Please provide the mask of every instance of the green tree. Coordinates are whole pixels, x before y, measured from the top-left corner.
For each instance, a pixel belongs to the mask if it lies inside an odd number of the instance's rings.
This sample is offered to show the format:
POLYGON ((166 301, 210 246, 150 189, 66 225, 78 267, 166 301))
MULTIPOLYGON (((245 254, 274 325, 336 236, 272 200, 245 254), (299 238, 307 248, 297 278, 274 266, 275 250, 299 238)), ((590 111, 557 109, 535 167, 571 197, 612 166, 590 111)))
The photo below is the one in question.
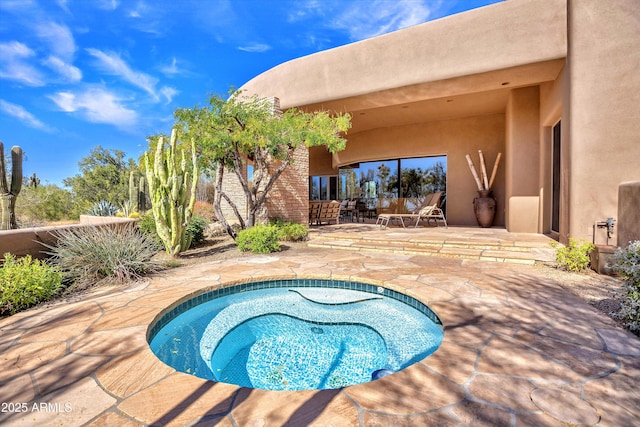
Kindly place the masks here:
POLYGON ((24 224, 34 224, 51 221, 57 221, 69 219, 73 218, 73 198, 70 192, 55 185, 51 184, 34 186, 28 186, 23 189, 16 205, 16 215, 19 221, 24 224))
POLYGON ((378 171, 376 176, 379 180, 380 186, 380 192, 386 197, 392 197, 393 193, 393 187, 396 184, 389 181, 389 177, 391 169, 383 163, 377 167, 378 171))
POLYGON ((175 114, 178 126, 187 140, 194 139, 203 169, 215 170, 215 185, 214 210, 217 217, 230 235, 235 238, 236 234, 226 221, 221 210, 222 198, 231 206, 242 228, 252 227, 258 222, 266 222, 266 197, 276 181, 292 161, 295 149, 301 146, 326 146, 330 152, 335 153, 345 148, 346 142, 342 135, 351 127, 350 115, 346 114, 331 115, 326 112, 309 113, 293 108, 281 113, 270 100, 261 99, 256 96, 248 97, 239 92, 232 92, 227 100, 212 95, 208 106, 177 110, 175 114), (230 170, 236 175, 243 189, 248 210, 246 223, 234 202, 222 189, 224 172, 230 170), (250 180, 244 174, 247 161, 252 161, 253 174, 250 180))
POLYGON ((63 184, 71 189, 76 198, 75 202, 79 205, 89 207, 103 199, 117 206, 123 205, 129 196, 129 177, 131 171, 139 174, 139 166, 131 159, 125 159, 126 154, 122 151, 105 149, 99 146, 91 150, 90 154, 79 161, 80 174, 63 180, 63 184))

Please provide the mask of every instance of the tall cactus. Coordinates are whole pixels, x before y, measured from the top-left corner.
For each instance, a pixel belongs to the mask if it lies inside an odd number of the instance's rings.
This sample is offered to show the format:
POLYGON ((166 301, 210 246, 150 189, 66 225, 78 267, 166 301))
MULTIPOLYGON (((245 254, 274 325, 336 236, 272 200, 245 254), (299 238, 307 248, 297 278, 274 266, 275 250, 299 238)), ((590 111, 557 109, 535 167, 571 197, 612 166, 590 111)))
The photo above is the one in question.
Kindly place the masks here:
POLYGON ((138 211, 138 190, 135 183, 135 173, 131 170, 129 180, 129 208, 133 211, 138 211))
POLYGON ((0 140, 0 205, 1 211, 0 230, 14 229, 18 228, 15 216, 15 203, 22 186, 22 166, 23 150, 18 146, 13 146, 11 150, 11 158, 12 170, 10 182, 7 177, 4 156, 4 145, 0 140))
POLYGON ((146 200, 145 183, 145 179, 143 175, 139 180, 138 193, 138 212, 142 212, 146 211, 146 200))
POLYGON ((40 178, 38 178, 35 172, 34 172, 27 182, 27 187, 37 188, 40 184, 40 178))
POLYGON ((157 145, 153 167, 151 166, 148 153, 145 153, 145 166, 147 179, 152 202, 152 209, 156 225, 156 230, 163 243, 168 254, 174 256, 190 247, 190 237, 185 231, 192 215, 196 197, 196 189, 198 174, 194 142, 192 140, 191 169, 188 169, 184 150, 178 155, 176 145, 177 136, 175 128, 170 137, 169 147, 165 147, 164 138, 160 138, 157 145))
POLYGON ((132 170, 130 173, 129 186, 129 205, 132 210, 138 212, 142 212, 146 211, 146 200, 145 183, 145 179, 143 175, 139 179, 137 187, 136 185, 135 174, 132 170))

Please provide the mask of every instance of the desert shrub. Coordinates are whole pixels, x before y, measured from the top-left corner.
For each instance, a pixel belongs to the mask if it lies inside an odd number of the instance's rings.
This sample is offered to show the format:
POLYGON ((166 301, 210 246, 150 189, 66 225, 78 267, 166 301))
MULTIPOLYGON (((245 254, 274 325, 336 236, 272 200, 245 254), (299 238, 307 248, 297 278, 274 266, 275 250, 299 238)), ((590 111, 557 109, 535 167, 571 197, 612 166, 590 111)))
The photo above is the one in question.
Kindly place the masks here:
POLYGON ((286 223, 278 228, 279 230, 279 239, 285 241, 293 241, 291 242, 306 240, 308 233, 308 228, 300 224, 294 223, 286 223))
MULTIPOLYGON (((190 222, 186 229, 186 233, 190 234, 191 240, 190 247, 193 247, 203 242, 205 237, 204 232, 208 224, 205 218, 194 214, 192 217, 190 222)), ((140 216, 137 224, 140 231, 154 241, 159 247, 163 246, 162 242, 157 233, 155 219, 152 212, 149 211, 145 214, 140 216)))
POLYGON ((194 215, 197 215, 202 217, 206 220, 210 222, 215 221, 215 215, 213 209, 213 204, 203 201, 196 201, 194 205, 193 212, 194 215))
POLYGON ((89 210, 89 215, 100 216, 116 216, 118 213, 118 209, 111 203, 105 200, 101 200, 93 205, 89 210))
POLYGON ((191 219, 188 226, 186 228, 185 232, 189 235, 191 240, 190 247, 193 247, 203 242, 205 237, 204 232, 208 224, 207 220, 201 216, 194 214, 191 219))
POLYGON ((138 221, 137 220, 137 225, 141 232, 148 235, 156 234, 156 230, 155 219, 151 211, 149 211, 140 217, 138 221))
POLYGON ((145 274, 158 270, 161 265, 151 258, 161 249, 154 240, 134 227, 130 226, 114 227, 87 227, 67 229, 58 232, 58 245, 50 247, 54 263, 63 271, 65 279, 70 280, 72 289, 84 289, 104 280, 111 280, 121 283, 138 278, 145 274))
POLYGON ((62 289, 62 275, 58 269, 40 260, 33 260, 30 255, 17 259, 9 253, 4 255, 4 263, 0 269, 0 315, 10 315, 49 299, 62 289))
POLYGON ((620 311, 614 315, 618 319, 635 334, 640 335, 640 241, 634 241, 626 248, 621 248, 616 251, 615 256, 614 270, 624 278, 623 283, 617 294, 617 297, 621 305, 620 311))
POLYGON ((241 251, 249 251, 262 254, 274 252, 280 250, 279 239, 279 231, 277 227, 270 225, 257 225, 248 229, 242 230, 238 233, 236 240, 236 244, 241 251))
POLYGON ((556 262, 563 268, 569 271, 578 272, 584 271, 589 267, 590 261, 590 252, 594 250, 595 248, 594 244, 581 239, 577 240, 570 237, 568 246, 556 246, 556 262))
POLYGON ((66 220, 72 218, 73 202, 73 198, 71 193, 54 185, 29 186, 23 187, 18 198, 16 200, 16 215, 20 223, 24 225, 33 224, 40 224, 48 222, 66 220))
POLYGON ((269 224, 278 228, 279 232, 279 240, 284 241, 299 241, 306 240, 308 233, 308 228, 300 224, 290 222, 286 222, 278 217, 269 219, 269 224))

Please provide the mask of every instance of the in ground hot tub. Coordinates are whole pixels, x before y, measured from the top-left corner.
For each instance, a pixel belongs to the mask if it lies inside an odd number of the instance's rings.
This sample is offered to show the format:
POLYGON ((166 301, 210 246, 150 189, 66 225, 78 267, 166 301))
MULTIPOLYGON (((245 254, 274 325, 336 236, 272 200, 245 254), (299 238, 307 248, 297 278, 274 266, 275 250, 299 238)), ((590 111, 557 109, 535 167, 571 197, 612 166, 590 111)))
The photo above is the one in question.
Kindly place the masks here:
POLYGON ((253 282, 201 293, 187 300, 163 315, 150 327, 149 340, 153 352, 164 362, 177 370, 203 378, 247 387, 271 390, 333 389, 370 381, 405 368, 435 352, 443 340, 443 327, 435 313, 420 301, 392 290, 364 283, 311 279, 296 279, 253 282))

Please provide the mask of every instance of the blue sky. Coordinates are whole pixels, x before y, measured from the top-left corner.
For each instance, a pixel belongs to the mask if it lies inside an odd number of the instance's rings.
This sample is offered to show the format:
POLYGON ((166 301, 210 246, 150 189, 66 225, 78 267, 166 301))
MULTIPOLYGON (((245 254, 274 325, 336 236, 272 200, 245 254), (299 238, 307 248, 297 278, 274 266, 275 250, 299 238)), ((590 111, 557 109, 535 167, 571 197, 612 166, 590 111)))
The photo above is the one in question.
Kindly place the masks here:
POLYGON ((421 23, 465 10, 493 3, 497 0, 136 0, 0 0, 0 137, 7 153, 12 145, 20 145, 25 152, 24 176, 36 172, 42 181, 61 185, 63 179, 79 173, 77 162, 97 146, 124 151, 130 157, 136 158, 146 150, 146 137, 161 132, 169 134, 175 109, 205 104, 209 94, 226 94, 230 86, 238 87, 257 75, 285 61, 421 23))

